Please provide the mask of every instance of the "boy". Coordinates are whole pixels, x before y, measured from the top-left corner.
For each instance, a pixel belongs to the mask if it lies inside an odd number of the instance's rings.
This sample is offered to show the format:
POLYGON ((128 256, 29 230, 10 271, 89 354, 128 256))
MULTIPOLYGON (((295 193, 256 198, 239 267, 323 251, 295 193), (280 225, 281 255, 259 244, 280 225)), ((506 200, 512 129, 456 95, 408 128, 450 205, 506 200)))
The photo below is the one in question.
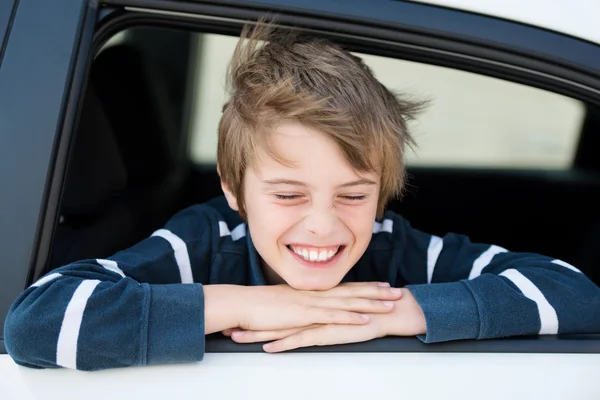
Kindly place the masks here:
POLYGON ((237 342, 266 342, 265 351, 278 352, 304 346, 358 342, 388 335, 417 336, 426 343, 462 339, 503 337, 511 335, 600 332, 600 289, 570 264, 539 255, 509 252, 501 247, 471 243, 466 237, 450 233, 442 238, 416 231, 400 216, 384 209, 387 202, 402 190, 404 179, 404 152, 412 140, 405 123, 420 106, 397 98, 383 87, 359 58, 322 39, 282 34, 261 26, 248 37, 245 29, 230 66, 231 99, 225 106, 219 128, 218 166, 225 197, 183 210, 149 238, 107 259, 85 260, 61 267, 37 281, 16 300, 5 323, 5 347, 18 364, 34 367, 62 367, 91 370, 123 366, 202 360, 205 335, 221 331, 237 342))

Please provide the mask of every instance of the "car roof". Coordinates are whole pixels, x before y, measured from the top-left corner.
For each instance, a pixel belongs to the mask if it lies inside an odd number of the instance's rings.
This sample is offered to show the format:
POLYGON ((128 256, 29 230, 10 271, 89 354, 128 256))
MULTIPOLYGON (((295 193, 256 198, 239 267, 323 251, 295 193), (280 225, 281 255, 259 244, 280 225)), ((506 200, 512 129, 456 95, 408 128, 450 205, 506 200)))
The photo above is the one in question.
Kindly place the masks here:
POLYGON ((600 3, 596 0, 530 0, 524 1, 518 0, 410 0, 419 3, 424 3, 473 12, 520 22, 570 35, 599 44, 600 44, 600 29, 598 29, 598 11, 600 11, 600 3))

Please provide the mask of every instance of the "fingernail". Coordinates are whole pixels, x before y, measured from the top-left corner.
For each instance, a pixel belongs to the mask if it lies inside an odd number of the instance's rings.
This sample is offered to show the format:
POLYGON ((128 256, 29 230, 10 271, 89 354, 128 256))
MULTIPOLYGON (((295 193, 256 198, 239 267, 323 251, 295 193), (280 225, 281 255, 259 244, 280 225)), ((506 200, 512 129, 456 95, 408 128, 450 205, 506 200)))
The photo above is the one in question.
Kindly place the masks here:
POLYGON ((390 289, 392 293, 392 294, 397 295, 402 293, 401 289, 399 288, 392 288, 390 289))
POLYGON ((370 319, 369 315, 365 314, 363 314, 361 315, 363 319, 368 321, 370 319))
POLYGON ((381 282, 377 284, 379 285, 378 286, 384 287, 388 287, 391 285, 387 282, 381 282))
POLYGON ((232 331, 232 336, 237 337, 238 337, 238 338, 243 336, 244 334, 244 332, 242 331, 234 331, 233 333, 232 331))
POLYGON ((263 349, 269 351, 267 350, 271 350, 273 347, 272 343, 268 343, 268 344, 263 345, 263 349))
POLYGON ((392 302, 388 301, 384 301, 382 302, 385 307, 391 307, 395 304, 392 302))

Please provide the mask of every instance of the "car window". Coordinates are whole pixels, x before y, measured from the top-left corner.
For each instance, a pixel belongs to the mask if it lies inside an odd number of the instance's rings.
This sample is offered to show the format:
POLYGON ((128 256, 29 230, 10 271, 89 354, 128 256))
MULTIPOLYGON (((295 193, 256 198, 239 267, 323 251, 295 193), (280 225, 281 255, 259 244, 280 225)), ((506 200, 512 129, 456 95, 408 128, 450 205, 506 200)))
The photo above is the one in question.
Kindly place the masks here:
MULTIPOLYGON (((431 166, 484 167, 549 169, 569 169, 572 165, 585 112, 584 103, 565 96, 520 84, 454 69, 385 57, 357 53, 373 70, 377 78, 391 90, 416 98, 429 100, 429 105, 411 126, 418 144, 417 150, 408 155, 408 165, 431 166)), ((199 34, 197 38, 197 83, 191 137, 190 155, 193 161, 200 164, 213 164, 216 160, 217 126, 226 97, 224 87, 226 66, 236 43, 236 38, 213 34, 199 34)))

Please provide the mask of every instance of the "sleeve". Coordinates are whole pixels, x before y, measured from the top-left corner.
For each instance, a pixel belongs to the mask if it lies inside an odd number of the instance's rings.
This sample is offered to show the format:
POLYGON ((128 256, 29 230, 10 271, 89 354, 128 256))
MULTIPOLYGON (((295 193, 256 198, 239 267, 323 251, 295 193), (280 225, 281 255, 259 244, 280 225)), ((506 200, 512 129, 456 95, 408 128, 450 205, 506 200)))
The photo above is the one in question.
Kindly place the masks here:
POLYGON ((471 242, 467 236, 450 233, 442 237, 426 234, 411 227, 409 223, 399 216, 394 216, 394 244, 403 250, 398 253, 398 280, 404 282, 423 310, 427 326, 427 333, 419 338, 427 343, 464 339, 482 339, 524 335, 582 333, 600 333, 600 288, 573 266, 563 261, 537 254, 511 252, 499 246, 471 242))
POLYGON ((206 207, 198 205, 182 211, 172 218, 164 227, 134 246, 107 259, 93 259, 75 262, 56 269, 44 276, 24 291, 14 302, 5 321, 4 334, 6 349, 17 364, 30 367, 45 368, 62 367, 88 371, 109 368, 175 362, 200 361, 204 353, 204 301, 202 283, 208 278, 211 256, 211 226, 215 223, 206 207))

